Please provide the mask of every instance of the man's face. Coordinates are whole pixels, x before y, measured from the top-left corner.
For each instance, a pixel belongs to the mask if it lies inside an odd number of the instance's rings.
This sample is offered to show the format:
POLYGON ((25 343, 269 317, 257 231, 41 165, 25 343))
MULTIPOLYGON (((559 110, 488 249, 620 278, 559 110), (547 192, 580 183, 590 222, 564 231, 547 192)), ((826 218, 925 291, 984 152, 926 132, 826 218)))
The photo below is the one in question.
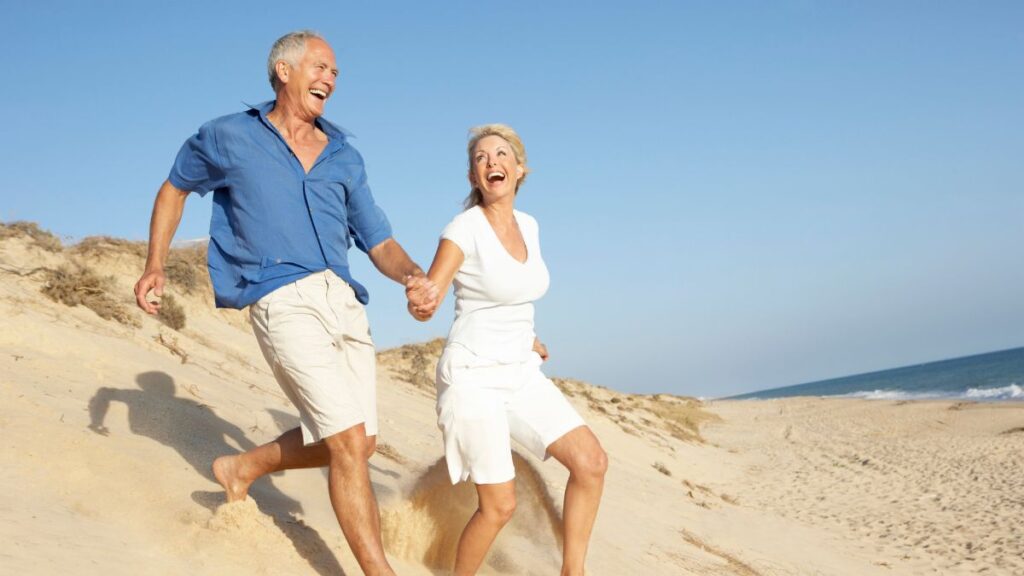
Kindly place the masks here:
POLYGON ((297 108, 313 118, 321 116, 324 110, 324 104, 334 91, 338 71, 333 51, 327 43, 322 40, 313 38, 306 41, 306 51, 295 68, 288 66, 283 86, 280 90, 297 108))

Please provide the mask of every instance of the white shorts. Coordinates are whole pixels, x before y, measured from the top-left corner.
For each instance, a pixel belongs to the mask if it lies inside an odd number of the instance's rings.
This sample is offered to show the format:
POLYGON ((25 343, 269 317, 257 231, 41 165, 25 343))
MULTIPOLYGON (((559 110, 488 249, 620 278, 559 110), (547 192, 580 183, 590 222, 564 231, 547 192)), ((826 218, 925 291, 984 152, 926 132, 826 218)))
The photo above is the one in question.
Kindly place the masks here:
POLYGON ((586 424, 550 379, 541 372, 541 357, 532 351, 526 361, 514 364, 500 364, 480 358, 459 344, 445 347, 437 367, 438 424, 443 433, 446 459, 451 483, 470 479, 476 484, 494 484, 506 482, 514 478, 510 439, 514 439, 538 458, 547 459, 547 447, 570 431, 586 424))
POLYGON ((329 270, 315 273, 277 289, 250 306, 250 315, 257 340, 282 390, 299 411, 303 441, 307 446, 363 422, 368 436, 377 435, 375 352, 364 308, 346 282, 329 270))

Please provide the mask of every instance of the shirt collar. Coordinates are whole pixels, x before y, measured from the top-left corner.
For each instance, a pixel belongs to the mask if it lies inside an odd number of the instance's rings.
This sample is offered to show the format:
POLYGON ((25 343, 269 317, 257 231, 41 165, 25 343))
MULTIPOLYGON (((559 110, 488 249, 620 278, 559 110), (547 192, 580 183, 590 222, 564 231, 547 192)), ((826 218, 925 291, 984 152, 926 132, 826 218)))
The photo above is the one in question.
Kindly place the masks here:
MULTIPOLYGON (((346 129, 331 122, 322 117, 318 117, 315 122, 320 129, 328 136, 330 140, 338 140, 343 141, 349 138, 356 138, 354 134, 346 129)), ((258 113, 259 116, 268 127, 272 126, 266 115, 274 108, 276 100, 269 100, 262 103, 255 105, 246 104, 250 111, 258 113)))

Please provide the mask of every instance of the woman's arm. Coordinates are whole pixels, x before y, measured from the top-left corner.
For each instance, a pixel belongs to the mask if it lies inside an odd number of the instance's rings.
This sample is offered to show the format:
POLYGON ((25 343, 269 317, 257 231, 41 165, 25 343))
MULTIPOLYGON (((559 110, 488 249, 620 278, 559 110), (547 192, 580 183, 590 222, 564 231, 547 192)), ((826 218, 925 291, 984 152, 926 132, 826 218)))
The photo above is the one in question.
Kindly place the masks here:
POLYGON ((456 273, 462 265, 464 260, 464 254, 457 244, 447 239, 442 239, 439 244, 434 259, 426 276, 434 285, 438 291, 438 295, 436 305, 427 307, 421 306, 416 306, 410 301, 407 306, 411 315, 419 321, 428 321, 443 301, 456 273))

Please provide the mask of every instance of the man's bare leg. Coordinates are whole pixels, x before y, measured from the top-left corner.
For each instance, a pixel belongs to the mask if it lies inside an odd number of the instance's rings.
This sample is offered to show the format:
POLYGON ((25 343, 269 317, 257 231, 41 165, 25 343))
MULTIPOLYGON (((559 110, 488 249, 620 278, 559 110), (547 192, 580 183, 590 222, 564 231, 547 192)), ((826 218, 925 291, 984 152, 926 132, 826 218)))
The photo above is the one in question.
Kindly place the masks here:
MULTIPOLYGON (((213 463, 213 475, 225 490, 228 502, 245 500, 250 485, 263 475, 285 470, 324 467, 328 466, 330 459, 329 449, 323 442, 307 446, 303 444, 301 430, 297 427, 284 433, 275 440, 240 454, 220 456, 213 463)), ((367 437, 368 444, 366 459, 373 455, 376 444, 376 436, 367 437)))
POLYGON ((499 532, 511 518, 516 505, 514 480, 499 484, 476 484, 478 495, 478 508, 465 527, 459 540, 455 562, 454 574, 458 576, 475 574, 484 560, 494 540, 499 532))
POLYGON ((583 576, 588 545, 603 491, 604 477, 607 467, 607 457, 598 440, 589 427, 581 426, 567 433, 548 447, 548 453, 568 468, 570 475, 565 494, 563 511, 564 533, 562 576, 583 576))
POLYGON ((373 452, 373 443, 365 434, 364 425, 360 424, 324 439, 329 457, 329 490, 331 502, 344 535, 363 572, 369 576, 394 574, 386 558, 382 544, 379 511, 369 478, 368 458, 373 452))

